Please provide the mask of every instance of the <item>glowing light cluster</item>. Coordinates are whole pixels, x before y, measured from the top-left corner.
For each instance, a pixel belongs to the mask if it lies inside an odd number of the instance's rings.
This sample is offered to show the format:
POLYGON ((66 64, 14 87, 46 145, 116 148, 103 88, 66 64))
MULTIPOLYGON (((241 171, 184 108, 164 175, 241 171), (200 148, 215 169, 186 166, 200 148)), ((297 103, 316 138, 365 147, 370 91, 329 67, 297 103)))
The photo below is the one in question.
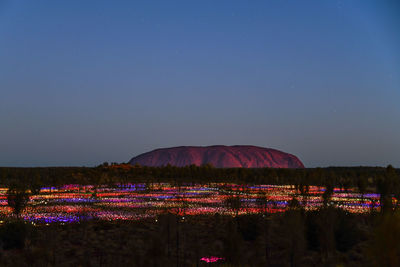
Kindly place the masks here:
POLYGON ((210 256, 212 257, 203 257, 199 260, 209 263, 212 263, 217 262, 225 259, 220 257, 210 256))
MULTIPOLYGON (((258 185, 254 186, 233 184, 212 183, 207 185, 187 185, 177 186, 165 183, 155 183, 150 185, 140 184, 119 184, 112 186, 97 186, 65 185, 59 188, 51 187, 41 189, 39 194, 31 195, 27 206, 22 213, 21 217, 35 224, 64 223, 72 223, 84 220, 137 220, 154 218, 163 213, 169 212, 181 215, 221 214, 234 216, 245 214, 284 212, 292 198, 296 197, 300 204, 307 210, 315 210, 323 205, 322 194, 326 190, 322 187, 310 186, 308 192, 301 194, 294 186, 286 185, 258 185), (238 198, 239 202, 234 206, 229 203, 230 198, 238 198)), ((362 196, 353 189, 343 190, 335 188, 331 199, 328 205, 334 205, 352 213, 363 213, 379 209, 379 195, 371 193, 362 196)), ((7 188, 0 188, 0 216, 12 216, 12 210, 7 204, 7 188)))

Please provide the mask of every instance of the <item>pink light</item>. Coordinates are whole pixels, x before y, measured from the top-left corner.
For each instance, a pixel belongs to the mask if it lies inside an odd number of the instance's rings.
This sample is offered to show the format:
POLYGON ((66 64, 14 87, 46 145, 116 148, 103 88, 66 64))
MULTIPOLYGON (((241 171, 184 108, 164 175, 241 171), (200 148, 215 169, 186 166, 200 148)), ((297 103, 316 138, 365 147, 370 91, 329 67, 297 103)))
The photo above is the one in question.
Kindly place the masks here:
POLYGON ((203 257, 199 260, 204 261, 208 263, 212 263, 216 262, 220 260, 224 260, 224 258, 217 257, 213 256, 209 257, 203 257))

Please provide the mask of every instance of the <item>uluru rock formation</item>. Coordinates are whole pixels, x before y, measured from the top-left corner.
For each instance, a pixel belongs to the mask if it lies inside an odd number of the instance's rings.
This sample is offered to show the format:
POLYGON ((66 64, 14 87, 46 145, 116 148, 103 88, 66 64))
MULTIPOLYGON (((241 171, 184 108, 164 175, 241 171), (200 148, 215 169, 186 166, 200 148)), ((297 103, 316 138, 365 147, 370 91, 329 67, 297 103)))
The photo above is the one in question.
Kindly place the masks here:
POLYGON ((145 153, 139 155, 131 159, 129 163, 133 165, 138 164, 145 166, 165 166, 169 164, 173 166, 183 167, 193 164, 199 166, 206 164, 210 164, 218 168, 262 168, 266 167, 275 168, 304 168, 303 163, 295 156, 275 149, 243 145, 230 146, 216 145, 214 146, 186 146, 158 149, 145 153))

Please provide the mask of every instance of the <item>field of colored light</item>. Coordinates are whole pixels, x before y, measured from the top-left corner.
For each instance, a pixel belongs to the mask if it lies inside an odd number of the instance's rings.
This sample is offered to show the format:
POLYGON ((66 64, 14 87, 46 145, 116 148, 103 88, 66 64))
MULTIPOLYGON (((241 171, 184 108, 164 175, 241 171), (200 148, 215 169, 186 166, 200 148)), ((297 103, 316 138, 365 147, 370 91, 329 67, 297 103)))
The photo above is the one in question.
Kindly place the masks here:
MULTIPOLYGON (((156 219, 159 214, 170 212, 183 216, 188 215, 217 214, 234 216, 244 214, 284 212, 287 208, 289 202, 294 196, 306 210, 312 210, 321 207, 323 202, 321 197, 325 189, 322 187, 310 186, 308 193, 302 195, 292 186, 262 185, 254 186, 231 184, 185 185, 178 186, 163 183, 150 185, 138 184, 116 185, 112 187, 102 186, 98 187, 92 186, 68 185, 58 188, 42 188, 39 194, 31 195, 27 206, 20 216, 33 224, 66 223, 72 223, 87 220, 129 220, 156 219), (229 207, 227 199, 233 197, 240 198, 240 208, 229 207)), ((362 213, 369 212, 373 209, 379 209, 379 194, 367 194, 363 197, 353 189, 345 191, 335 188, 329 205, 334 205, 352 213, 362 213)), ((12 217, 12 211, 7 202, 7 188, 0 188, 0 217, 12 217)))

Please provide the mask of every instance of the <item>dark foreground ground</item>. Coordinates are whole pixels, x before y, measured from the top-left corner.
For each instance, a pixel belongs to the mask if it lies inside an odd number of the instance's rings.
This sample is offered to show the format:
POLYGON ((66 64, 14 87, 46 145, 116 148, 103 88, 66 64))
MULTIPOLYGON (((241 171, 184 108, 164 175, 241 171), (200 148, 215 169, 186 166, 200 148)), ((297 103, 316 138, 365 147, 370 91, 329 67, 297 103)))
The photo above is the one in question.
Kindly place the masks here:
POLYGON ((1 245, 0 256, 0 266, 206 266, 210 265, 231 266, 400 266, 400 218, 396 213, 386 214, 373 214, 353 215, 332 207, 323 208, 319 211, 307 212, 293 206, 286 213, 267 215, 247 215, 235 217, 215 215, 211 216, 193 216, 185 217, 168 214, 162 215, 155 220, 132 222, 112 222, 90 221, 77 224, 32 226, 18 221, 4 222, 0 228, 1 245), (212 256, 224 258, 216 263, 205 263, 201 258, 212 256))

